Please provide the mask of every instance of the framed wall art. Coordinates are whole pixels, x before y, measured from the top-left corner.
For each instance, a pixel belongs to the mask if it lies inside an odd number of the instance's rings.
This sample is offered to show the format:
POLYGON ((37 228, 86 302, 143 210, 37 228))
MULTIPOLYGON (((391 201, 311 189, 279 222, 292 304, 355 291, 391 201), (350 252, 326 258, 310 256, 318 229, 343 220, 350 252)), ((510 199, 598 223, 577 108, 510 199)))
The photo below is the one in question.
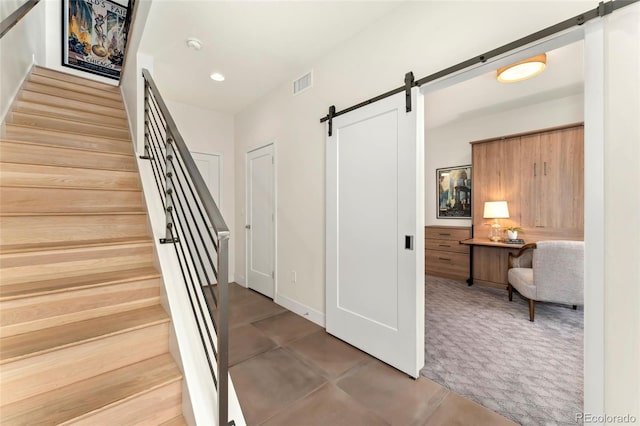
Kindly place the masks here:
POLYGON ((62 65, 110 78, 119 79, 124 59, 128 32, 133 0, 63 0, 63 34, 62 65))
POLYGON ((455 219, 456 218, 470 219, 472 210, 471 207, 471 193, 472 189, 471 180, 471 172, 472 168, 470 165, 436 169, 437 195, 437 203, 438 209, 437 214, 437 218, 455 219))

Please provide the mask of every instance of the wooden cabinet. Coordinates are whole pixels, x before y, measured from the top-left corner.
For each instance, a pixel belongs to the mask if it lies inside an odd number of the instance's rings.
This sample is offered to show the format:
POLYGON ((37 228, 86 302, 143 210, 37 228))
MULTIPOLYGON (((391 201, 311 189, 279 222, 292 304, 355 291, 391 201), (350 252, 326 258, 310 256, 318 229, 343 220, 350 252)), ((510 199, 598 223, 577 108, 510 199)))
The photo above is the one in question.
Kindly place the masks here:
POLYGON ((477 245, 473 247, 473 283, 484 286, 505 289, 507 288, 508 259, 509 253, 516 254, 519 250, 516 248, 495 247, 481 246, 477 245))
POLYGON ((474 236, 484 236, 489 234, 491 221, 483 218, 484 202, 502 200, 508 201, 510 219, 499 220, 503 226, 518 226, 524 229, 522 236, 528 243, 544 239, 582 239, 584 223, 584 169, 583 126, 579 124, 502 138, 472 142, 473 188, 473 214, 474 236))
POLYGON ((583 127, 578 127, 540 134, 540 155, 534 168, 539 169, 534 177, 539 190, 538 196, 536 197, 538 218, 534 226, 558 230, 571 229, 582 233, 584 225, 584 166, 583 127))
MULTIPOLYGON (((510 218, 499 220, 502 226, 520 226, 524 231, 520 235, 527 243, 550 239, 582 240, 584 224, 584 169, 583 124, 576 124, 568 126, 480 141, 472 142, 473 190, 472 198, 474 238, 485 238, 489 235, 491 219, 483 219, 484 201, 507 200, 510 218)), ((473 246, 473 283, 505 289, 507 284, 508 255, 511 249, 502 247, 473 246)))
POLYGON ((482 236, 488 236, 491 228, 483 224, 492 222, 491 219, 483 219, 484 201, 494 201, 507 200, 511 219, 520 216, 520 207, 518 203, 510 202, 519 196, 520 186, 521 165, 520 138, 516 138, 502 139, 483 143, 473 144, 472 151, 473 181, 472 198, 474 231, 480 231, 482 236))
POLYGON ((461 227, 427 226, 425 229, 425 273, 427 274, 461 280, 467 280, 469 277, 469 268, 470 264, 469 255, 469 247, 459 243, 459 241, 467 239, 471 237, 471 231, 469 227, 461 227))

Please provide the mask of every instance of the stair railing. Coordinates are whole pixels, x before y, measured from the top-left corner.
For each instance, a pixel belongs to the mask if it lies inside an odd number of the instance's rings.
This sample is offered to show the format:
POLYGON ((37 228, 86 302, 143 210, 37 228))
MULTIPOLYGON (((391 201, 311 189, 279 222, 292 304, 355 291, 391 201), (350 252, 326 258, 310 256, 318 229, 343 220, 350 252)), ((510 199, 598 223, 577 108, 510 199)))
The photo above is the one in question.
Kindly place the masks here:
POLYGON ((144 128, 145 137, 144 154, 141 158, 150 160, 157 188, 165 210, 166 224, 166 236, 159 241, 174 246, 190 302, 190 307, 194 316, 218 398, 218 425, 228 425, 228 265, 229 257, 228 250, 229 230, 218 207, 198 169, 179 131, 148 70, 143 69, 142 73, 145 81, 144 102, 145 117, 144 128))
POLYGON ((12 28, 36 5, 38 4, 40 0, 28 0, 23 4, 15 11, 0 22, 0 39, 12 28))

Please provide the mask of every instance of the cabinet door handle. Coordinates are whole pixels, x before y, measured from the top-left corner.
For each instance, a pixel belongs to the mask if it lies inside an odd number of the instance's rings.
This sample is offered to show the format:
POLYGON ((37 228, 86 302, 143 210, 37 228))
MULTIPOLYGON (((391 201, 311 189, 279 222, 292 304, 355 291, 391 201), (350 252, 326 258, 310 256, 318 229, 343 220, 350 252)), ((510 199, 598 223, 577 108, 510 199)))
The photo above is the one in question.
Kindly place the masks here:
POLYGON ((443 244, 439 244, 439 247, 452 247, 449 245, 443 244))
POLYGON ((437 235, 444 236, 449 236, 452 234, 448 233, 440 233, 437 235))
POLYGON ((538 176, 537 175, 537 163, 534 162, 534 177, 538 176))
POLYGON ((544 174, 546 177, 547 173, 547 162, 544 162, 544 174))
POLYGON ((439 257, 439 260, 450 261, 452 260, 449 258, 448 258, 439 257))

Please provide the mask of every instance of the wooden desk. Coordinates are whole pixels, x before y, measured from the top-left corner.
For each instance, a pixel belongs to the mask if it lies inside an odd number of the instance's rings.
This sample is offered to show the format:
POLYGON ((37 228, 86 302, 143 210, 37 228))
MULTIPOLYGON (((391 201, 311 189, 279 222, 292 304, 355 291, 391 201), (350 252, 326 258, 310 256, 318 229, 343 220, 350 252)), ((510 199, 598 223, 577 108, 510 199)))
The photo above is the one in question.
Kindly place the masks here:
POLYGON ((470 276, 467 282, 470 285, 476 284, 484 286, 502 289, 506 289, 508 282, 507 276, 508 266, 508 259, 509 253, 516 253, 524 244, 507 244, 500 242, 495 242, 491 241, 487 238, 470 238, 472 239, 462 240, 461 243, 470 246, 470 276))

